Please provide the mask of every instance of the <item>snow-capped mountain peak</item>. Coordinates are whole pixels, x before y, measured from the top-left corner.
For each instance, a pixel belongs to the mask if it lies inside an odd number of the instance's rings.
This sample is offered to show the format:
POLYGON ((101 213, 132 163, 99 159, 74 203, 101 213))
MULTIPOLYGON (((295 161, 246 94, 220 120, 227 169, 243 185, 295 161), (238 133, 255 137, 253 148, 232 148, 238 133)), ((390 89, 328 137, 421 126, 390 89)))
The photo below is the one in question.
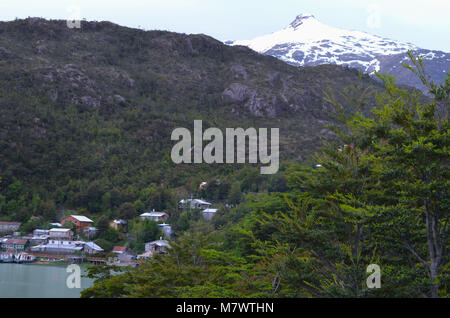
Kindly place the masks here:
POLYGON ((450 66, 450 54, 444 52, 422 49, 412 44, 389 39, 363 32, 332 27, 322 23, 311 14, 305 13, 298 15, 291 23, 281 30, 249 40, 229 41, 224 43, 231 45, 244 45, 260 53, 274 56, 290 64, 298 66, 312 66, 322 64, 335 64, 347 66, 359 69, 372 75, 375 71, 391 73, 399 78, 399 83, 424 88, 420 82, 414 80, 410 73, 405 72, 401 64, 408 61, 407 51, 411 50, 416 54, 422 55, 429 68, 432 72, 431 77, 437 82, 441 82, 450 66))
POLYGON ((298 65, 341 64, 359 68, 368 73, 381 70, 377 56, 404 53, 418 48, 411 44, 390 40, 363 32, 347 30, 331 27, 320 22, 311 14, 300 14, 285 28, 279 31, 250 40, 232 42, 233 45, 245 45, 258 52, 275 56, 291 64, 298 65))

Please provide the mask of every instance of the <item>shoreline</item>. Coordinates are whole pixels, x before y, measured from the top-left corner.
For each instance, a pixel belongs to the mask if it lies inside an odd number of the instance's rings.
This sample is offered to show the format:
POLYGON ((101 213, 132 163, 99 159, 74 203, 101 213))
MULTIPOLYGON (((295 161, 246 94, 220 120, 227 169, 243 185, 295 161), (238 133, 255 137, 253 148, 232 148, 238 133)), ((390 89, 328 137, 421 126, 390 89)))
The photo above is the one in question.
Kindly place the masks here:
MULTIPOLYGON (((26 265, 69 265, 74 264, 66 261, 52 261, 48 262, 42 261, 35 261, 33 262, 29 263, 25 263, 5 262, 0 262, 0 267, 1 265, 2 264, 7 264, 26 265)), ((93 265, 95 265, 88 262, 84 262, 76 265, 78 265, 81 267, 88 267, 93 265)))

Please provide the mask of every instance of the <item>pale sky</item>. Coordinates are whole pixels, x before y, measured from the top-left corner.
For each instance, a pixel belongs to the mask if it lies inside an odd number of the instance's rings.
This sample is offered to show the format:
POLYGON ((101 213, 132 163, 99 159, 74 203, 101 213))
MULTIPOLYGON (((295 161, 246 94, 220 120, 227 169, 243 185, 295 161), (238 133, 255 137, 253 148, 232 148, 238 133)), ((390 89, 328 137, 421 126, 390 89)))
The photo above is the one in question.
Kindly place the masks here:
POLYGON ((5 21, 31 16, 58 19, 65 19, 77 17, 100 21, 106 20, 129 27, 139 27, 149 30, 157 29, 185 33, 201 33, 209 35, 220 40, 238 40, 249 39, 279 30, 287 26, 299 13, 312 13, 321 22, 334 27, 363 31, 400 41, 412 43, 423 48, 441 50, 450 53, 450 0, 275 0, 113 0, 0 0, 0 20, 5 21))

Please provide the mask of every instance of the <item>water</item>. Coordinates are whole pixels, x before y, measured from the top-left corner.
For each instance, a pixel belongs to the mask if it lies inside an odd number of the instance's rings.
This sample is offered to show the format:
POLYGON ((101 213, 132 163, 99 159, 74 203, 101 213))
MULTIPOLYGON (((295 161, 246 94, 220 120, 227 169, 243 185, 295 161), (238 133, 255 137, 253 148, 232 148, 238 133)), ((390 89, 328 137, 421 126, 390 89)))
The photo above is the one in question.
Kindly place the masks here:
MULTIPOLYGON (((81 290, 92 286, 93 282, 90 278, 81 277, 81 289, 75 288, 71 289, 66 286, 66 281, 70 274, 66 272, 67 265, 49 265, 27 264, 2 263, 0 266, 0 298, 79 298, 81 290)), ((81 266, 82 275, 86 273, 86 267, 81 266)))

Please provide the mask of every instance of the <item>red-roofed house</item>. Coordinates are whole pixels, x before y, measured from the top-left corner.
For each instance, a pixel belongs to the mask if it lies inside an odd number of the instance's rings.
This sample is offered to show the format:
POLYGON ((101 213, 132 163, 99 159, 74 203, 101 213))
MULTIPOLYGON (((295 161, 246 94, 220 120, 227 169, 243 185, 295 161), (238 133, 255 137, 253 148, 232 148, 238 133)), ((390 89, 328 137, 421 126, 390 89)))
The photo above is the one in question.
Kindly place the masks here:
POLYGON ((0 232, 10 232, 17 231, 21 225, 21 223, 17 222, 0 222, 0 232))
POLYGON ((127 249, 126 247, 122 246, 114 246, 113 251, 112 249, 112 253, 118 254, 122 254, 126 253, 127 249))
POLYGON ((9 239, 4 239, 0 241, 1 247, 4 250, 9 250, 13 249, 17 251, 23 251, 28 248, 29 244, 29 240, 25 239, 19 239, 7 238, 9 239))

